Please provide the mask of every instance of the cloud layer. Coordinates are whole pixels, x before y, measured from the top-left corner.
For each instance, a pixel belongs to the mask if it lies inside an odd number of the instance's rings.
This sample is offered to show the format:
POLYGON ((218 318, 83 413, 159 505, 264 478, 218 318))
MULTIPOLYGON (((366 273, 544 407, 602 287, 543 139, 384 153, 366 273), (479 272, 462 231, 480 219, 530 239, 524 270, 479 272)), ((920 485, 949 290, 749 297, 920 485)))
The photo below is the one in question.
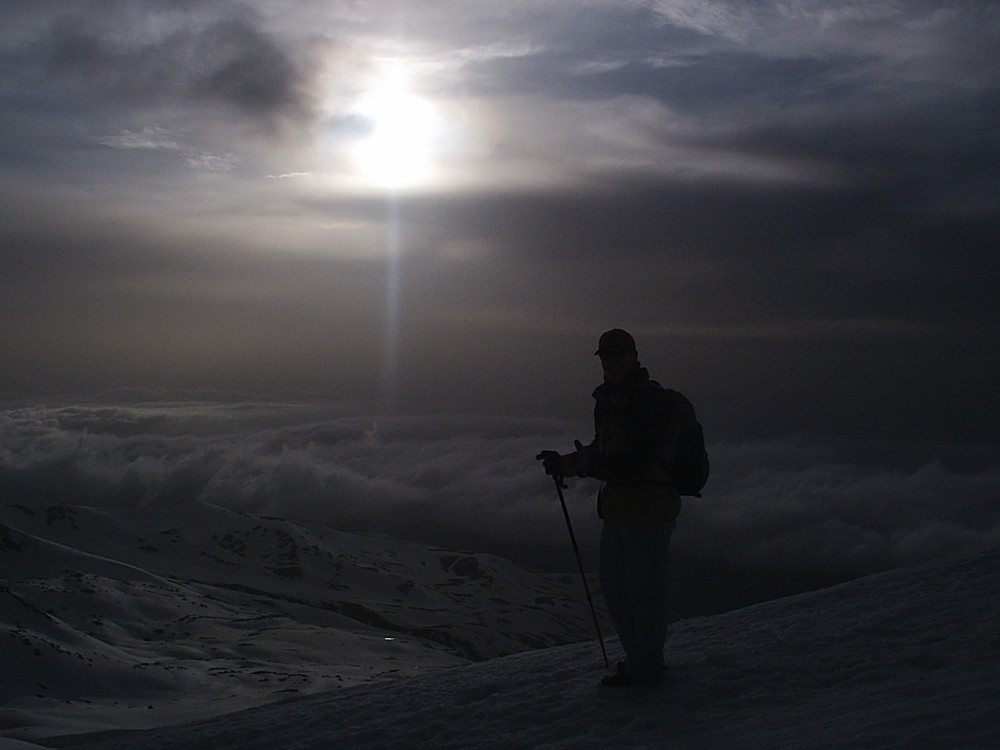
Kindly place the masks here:
MULTIPOLYGON (((0 416, 0 493, 5 503, 168 506, 183 515, 185 503, 196 499, 251 513, 317 521, 339 528, 389 534, 448 547, 501 554, 534 567, 571 571, 574 565, 555 490, 533 459, 539 448, 569 449, 575 427, 567 423, 508 418, 437 417, 373 418, 330 403, 291 404, 150 403, 134 406, 76 406, 6 409, 0 416)), ((704 499, 688 499, 673 543, 678 606, 689 611, 721 608, 963 551, 995 547, 1000 541, 1000 455, 989 447, 837 443, 812 439, 709 444, 714 470, 704 499)), ((596 564, 595 482, 578 479, 567 492, 576 531, 589 566, 596 564)))

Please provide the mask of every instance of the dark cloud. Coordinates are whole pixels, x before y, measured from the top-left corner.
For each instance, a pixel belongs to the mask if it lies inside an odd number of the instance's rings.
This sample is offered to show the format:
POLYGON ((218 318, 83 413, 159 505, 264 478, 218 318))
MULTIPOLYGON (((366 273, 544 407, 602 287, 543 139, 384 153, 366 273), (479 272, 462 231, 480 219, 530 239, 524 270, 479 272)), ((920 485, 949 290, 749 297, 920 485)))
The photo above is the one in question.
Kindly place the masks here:
POLYGON ((311 110, 301 66, 275 38, 255 25, 250 17, 238 16, 214 21, 203 27, 186 28, 169 33, 163 38, 131 40, 108 38, 90 29, 86 19, 68 16, 54 22, 47 38, 40 42, 50 72, 72 84, 68 94, 75 89, 85 91, 91 96, 100 91, 123 106, 149 106, 166 103, 194 106, 201 104, 217 105, 239 116, 273 127, 279 118, 301 118, 311 110))
MULTIPOLYGON (((324 404, 189 403, 6 409, 0 416, 0 494, 8 504, 171 505, 181 514, 187 501, 197 500, 255 513, 318 521, 346 529, 383 533, 456 548, 495 552, 534 566, 571 570, 573 563, 555 490, 532 457, 540 448, 566 448, 587 426, 534 419, 450 417, 371 418, 353 407, 324 404)), ((674 567, 683 608, 729 606, 959 552, 996 546, 1000 538, 1000 514, 994 501, 1000 485, 1000 454, 988 446, 841 442, 806 438, 738 443, 710 442, 714 472, 704 498, 688 500, 674 542, 674 567)), ((590 566, 596 559, 595 483, 578 479, 567 492, 577 533, 590 566)))

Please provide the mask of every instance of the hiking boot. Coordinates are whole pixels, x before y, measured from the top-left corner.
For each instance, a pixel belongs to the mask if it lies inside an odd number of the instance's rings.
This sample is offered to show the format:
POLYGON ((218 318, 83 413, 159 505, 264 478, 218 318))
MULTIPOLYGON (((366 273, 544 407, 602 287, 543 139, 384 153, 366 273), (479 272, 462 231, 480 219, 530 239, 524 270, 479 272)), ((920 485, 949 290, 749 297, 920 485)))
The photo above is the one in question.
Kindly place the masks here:
MULTIPOLYGON (((619 660, 616 664, 616 672, 619 674, 628 674, 627 665, 628 667, 628 659, 619 660)), ((665 664, 661 667, 665 671, 667 670, 667 666, 665 664)))
POLYGON ((623 687, 632 686, 637 683, 626 673, 620 671, 613 674, 607 675, 601 679, 601 685, 613 687, 623 687))
POLYGON ((643 677, 642 679, 638 679, 629 674, 627 670, 627 660, 622 660, 616 663, 616 672, 602 678, 601 684, 605 686, 618 687, 624 687, 636 685, 650 687, 655 687, 662 684, 662 673, 643 677))

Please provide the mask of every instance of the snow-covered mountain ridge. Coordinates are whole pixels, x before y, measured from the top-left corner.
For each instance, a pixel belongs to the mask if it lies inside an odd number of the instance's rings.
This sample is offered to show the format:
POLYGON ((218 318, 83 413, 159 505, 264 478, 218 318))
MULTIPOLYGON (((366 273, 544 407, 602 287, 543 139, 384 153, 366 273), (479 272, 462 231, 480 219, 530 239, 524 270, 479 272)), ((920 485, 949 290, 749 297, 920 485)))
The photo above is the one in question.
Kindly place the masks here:
POLYGON ((322 526, 243 514, 202 503, 186 503, 181 507, 96 508, 84 506, 4 506, 0 511, 0 633, 6 632, 0 693, 0 732, 27 739, 88 730, 149 726, 206 717, 301 694, 420 672, 588 638, 594 626, 573 577, 533 573, 498 557, 441 550, 378 537, 344 533, 322 526))
POLYGON ((147 749, 316 750, 323 748, 601 748, 609 750, 640 748, 811 748, 941 748, 986 749, 1000 746, 997 700, 1000 681, 1000 550, 883 573, 820 591, 777 600, 720 615, 676 623, 669 647, 669 680, 661 689, 604 689, 596 683, 602 669, 591 642, 535 651, 421 676, 299 698, 184 727, 129 733, 90 744, 85 736, 73 739, 73 746, 93 750, 147 749))

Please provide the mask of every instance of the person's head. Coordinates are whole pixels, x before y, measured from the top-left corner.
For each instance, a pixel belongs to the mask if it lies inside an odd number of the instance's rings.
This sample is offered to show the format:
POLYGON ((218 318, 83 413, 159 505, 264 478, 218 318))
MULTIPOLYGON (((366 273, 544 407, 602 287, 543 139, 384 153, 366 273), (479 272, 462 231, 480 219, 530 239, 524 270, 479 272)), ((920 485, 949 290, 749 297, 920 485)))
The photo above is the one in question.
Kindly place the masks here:
POLYGON ((602 367, 606 380, 613 384, 622 382, 628 374, 638 363, 637 349, 634 338, 627 332, 621 329, 611 329, 600 336, 598 350, 594 353, 600 357, 602 367))

